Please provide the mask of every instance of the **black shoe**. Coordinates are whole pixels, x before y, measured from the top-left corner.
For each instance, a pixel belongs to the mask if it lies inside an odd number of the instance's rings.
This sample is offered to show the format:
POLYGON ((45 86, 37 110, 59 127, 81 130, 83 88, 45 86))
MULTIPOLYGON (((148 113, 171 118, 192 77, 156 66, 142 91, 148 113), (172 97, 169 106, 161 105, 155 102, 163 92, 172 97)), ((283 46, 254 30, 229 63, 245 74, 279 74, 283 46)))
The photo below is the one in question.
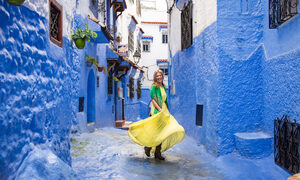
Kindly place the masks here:
POLYGON ((145 153, 149 158, 150 156, 151 147, 144 147, 145 153))
POLYGON ((161 143, 160 145, 156 147, 155 154, 155 159, 164 160, 166 159, 162 156, 161 155, 161 143))

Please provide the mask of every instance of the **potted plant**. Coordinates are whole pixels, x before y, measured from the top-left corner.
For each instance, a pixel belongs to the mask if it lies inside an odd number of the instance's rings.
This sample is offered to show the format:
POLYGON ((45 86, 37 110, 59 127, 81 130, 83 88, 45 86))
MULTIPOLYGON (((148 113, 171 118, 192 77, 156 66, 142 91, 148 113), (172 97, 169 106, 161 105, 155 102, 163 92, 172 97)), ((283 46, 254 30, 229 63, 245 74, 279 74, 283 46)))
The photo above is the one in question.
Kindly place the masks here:
POLYGON ((129 96, 131 99, 134 98, 134 79, 131 77, 129 81, 129 96))
POLYGON ((141 97, 141 91, 142 93, 141 88, 141 81, 140 79, 137 83, 138 88, 136 89, 137 93, 137 98, 140 99, 141 97))
POLYGON ((93 63, 96 67, 97 69, 98 67, 98 60, 93 57, 89 56, 86 54, 87 58, 86 57, 86 62, 88 67, 91 67, 93 63))
POLYGON ((25 0, 7 0, 7 4, 8 3, 15 6, 19 6, 23 4, 25 0))
POLYGON ((94 38, 93 39, 97 38, 97 33, 93 32, 91 29, 90 30, 87 24, 85 22, 85 29, 81 30, 83 29, 77 29, 75 33, 75 34, 72 35, 72 39, 75 41, 75 44, 78 49, 82 49, 85 47, 85 43, 86 39, 89 43, 90 40, 90 37, 94 38))
POLYGON ((114 77, 114 80, 117 84, 119 81, 120 80, 116 77, 114 77))

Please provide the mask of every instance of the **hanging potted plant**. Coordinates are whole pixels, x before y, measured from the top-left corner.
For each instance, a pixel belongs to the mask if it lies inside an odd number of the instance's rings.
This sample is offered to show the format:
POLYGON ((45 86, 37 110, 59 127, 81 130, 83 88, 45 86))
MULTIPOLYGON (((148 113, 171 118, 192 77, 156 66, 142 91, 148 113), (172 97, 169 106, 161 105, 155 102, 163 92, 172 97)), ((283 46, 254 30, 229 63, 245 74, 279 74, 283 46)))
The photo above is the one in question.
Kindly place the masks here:
POLYGON ((93 39, 97 38, 97 33, 96 33, 90 29, 89 28, 87 24, 85 22, 85 29, 81 30, 83 29, 77 29, 75 33, 75 34, 72 35, 72 38, 75 42, 76 47, 79 49, 83 49, 85 46, 85 42, 87 39, 88 43, 90 41, 90 37, 94 38, 93 39))
POLYGON ((142 93, 141 88, 141 81, 140 79, 137 83, 138 88, 136 89, 137 93, 137 98, 140 99, 141 97, 141 91, 142 93))
POLYGON ((98 60, 93 57, 89 56, 86 54, 87 58, 86 59, 87 66, 90 67, 92 66, 93 63, 97 69, 98 67, 98 60))
POLYGON ((7 4, 8 3, 15 6, 19 6, 23 4, 25 0, 7 0, 7 4))
POLYGON ((117 84, 119 81, 120 80, 116 77, 114 77, 114 80, 117 84))
POLYGON ((134 98, 134 79, 131 77, 129 81, 129 96, 131 99, 134 98))

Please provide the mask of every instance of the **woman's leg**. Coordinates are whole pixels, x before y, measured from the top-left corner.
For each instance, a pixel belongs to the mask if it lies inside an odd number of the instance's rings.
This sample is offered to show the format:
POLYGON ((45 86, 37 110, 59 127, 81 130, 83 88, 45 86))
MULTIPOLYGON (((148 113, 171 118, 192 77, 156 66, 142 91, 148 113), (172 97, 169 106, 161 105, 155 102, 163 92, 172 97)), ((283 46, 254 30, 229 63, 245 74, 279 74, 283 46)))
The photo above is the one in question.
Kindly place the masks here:
POLYGON ((155 158, 160 160, 164 160, 166 159, 162 156, 161 155, 161 143, 160 145, 156 147, 155 152, 155 158))
POLYGON ((144 147, 145 153, 148 157, 150 157, 150 155, 151 147, 145 147, 147 146, 144 147))

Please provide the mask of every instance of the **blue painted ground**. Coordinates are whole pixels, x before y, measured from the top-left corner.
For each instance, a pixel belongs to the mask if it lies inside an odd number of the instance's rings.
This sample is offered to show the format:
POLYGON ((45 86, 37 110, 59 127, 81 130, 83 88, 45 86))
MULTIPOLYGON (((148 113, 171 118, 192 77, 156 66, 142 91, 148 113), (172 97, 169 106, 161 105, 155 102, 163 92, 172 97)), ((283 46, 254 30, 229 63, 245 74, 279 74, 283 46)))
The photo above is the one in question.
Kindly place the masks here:
POLYGON ((152 157, 148 159, 144 153, 142 147, 132 142, 129 138, 126 131, 112 128, 99 129, 92 133, 87 133, 79 134, 73 137, 71 145, 72 163, 73 169, 79 177, 79 179, 140 179, 173 179, 199 179, 238 180, 286 180, 290 175, 282 169, 275 165, 273 161, 273 156, 261 159, 251 160, 241 157, 237 154, 233 153, 223 156, 215 157, 206 152, 205 148, 197 144, 195 140, 190 137, 186 136, 184 140, 163 154, 167 159, 163 161, 156 160, 152 157))

